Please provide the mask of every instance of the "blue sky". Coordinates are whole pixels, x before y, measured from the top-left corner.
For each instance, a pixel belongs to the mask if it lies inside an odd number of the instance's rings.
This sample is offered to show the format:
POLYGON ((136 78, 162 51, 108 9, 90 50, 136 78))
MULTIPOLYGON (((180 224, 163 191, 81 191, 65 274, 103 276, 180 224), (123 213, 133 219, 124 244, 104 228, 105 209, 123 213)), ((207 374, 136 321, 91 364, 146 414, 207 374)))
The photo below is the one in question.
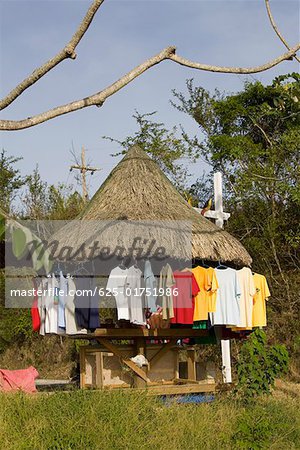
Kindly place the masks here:
MULTIPOLYGON (((270 27, 263 0, 193 0, 162 1, 158 0, 106 0, 98 12, 91 26, 77 49, 77 60, 63 62, 27 91, 1 114, 2 119, 22 119, 59 105, 97 92, 149 57, 155 54, 168 45, 176 45, 178 54, 196 61, 218 65, 249 66, 262 64, 284 53, 285 48, 270 27)), ((71 162, 70 150, 73 144, 78 153, 82 144, 86 147, 88 159, 103 170, 90 179, 90 193, 94 193, 119 159, 109 156, 120 149, 116 146, 101 138, 106 135, 121 139, 137 130, 133 115, 135 109, 142 113, 158 111, 157 119, 170 127, 181 123, 190 134, 198 133, 196 123, 170 106, 171 90, 185 91, 185 79, 193 77, 195 84, 210 90, 218 89, 233 92, 241 90, 246 77, 238 75, 216 74, 188 69, 168 61, 151 69, 125 88, 107 100, 102 108, 93 107, 63 116, 26 130, 15 132, 2 132, 0 145, 13 155, 24 157, 19 164, 22 174, 29 174, 38 162, 43 179, 50 183, 65 182, 74 183, 73 175, 68 173, 71 162)), ((0 7, 0 86, 2 97, 38 66, 54 55, 68 42, 89 6, 89 1, 28 1, 0 0, 0 7)), ((299 1, 273 0, 271 4, 276 22, 290 45, 295 45, 299 39, 299 1)), ((294 61, 284 63, 268 71, 251 77, 267 83, 280 74, 299 70, 299 64, 294 61)), ((193 180, 201 174, 204 165, 200 162, 190 167, 193 180)))

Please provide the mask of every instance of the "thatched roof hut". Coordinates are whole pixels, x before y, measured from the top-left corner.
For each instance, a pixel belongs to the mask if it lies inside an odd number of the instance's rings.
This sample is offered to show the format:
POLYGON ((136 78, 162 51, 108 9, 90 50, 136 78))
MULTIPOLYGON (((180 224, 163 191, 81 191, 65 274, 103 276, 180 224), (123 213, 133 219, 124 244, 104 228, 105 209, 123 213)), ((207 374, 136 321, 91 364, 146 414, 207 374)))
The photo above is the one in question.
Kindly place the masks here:
POLYGON ((129 245, 129 241, 125 242, 132 226, 135 234, 139 224, 143 224, 143 232, 148 233, 147 237, 151 238, 151 233, 156 236, 164 228, 163 224, 169 224, 159 237, 168 249, 173 249, 179 258, 183 253, 186 245, 189 240, 191 257, 196 258, 215 261, 226 261, 241 265, 250 265, 251 257, 239 241, 194 210, 177 191, 157 165, 139 146, 135 145, 128 152, 121 161, 112 171, 78 218, 79 222, 70 222, 57 233, 55 237, 60 240, 61 245, 67 246, 78 247, 82 242, 93 239, 100 233, 109 242, 113 241, 115 245, 129 245), (178 228, 186 227, 185 240, 178 241, 178 235, 171 230, 173 224, 181 224, 178 228), (155 225, 155 232, 151 231, 151 223, 155 225))

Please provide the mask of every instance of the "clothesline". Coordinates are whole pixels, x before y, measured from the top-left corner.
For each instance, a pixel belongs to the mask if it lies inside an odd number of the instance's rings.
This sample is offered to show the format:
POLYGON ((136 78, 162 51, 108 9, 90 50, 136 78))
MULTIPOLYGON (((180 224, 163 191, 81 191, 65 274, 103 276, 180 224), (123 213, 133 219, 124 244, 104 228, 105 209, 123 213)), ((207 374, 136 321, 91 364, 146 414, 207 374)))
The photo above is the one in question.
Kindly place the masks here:
POLYGON ((266 301, 270 295, 266 279, 263 275, 255 274, 247 267, 238 270, 222 265, 216 268, 199 266, 173 271, 170 264, 164 264, 158 277, 154 275, 150 261, 146 259, 144 272, 134 264, 128 268, 123 265, 116 266, 110 273, 107 281, 91 276, 65 277, 61 270, 58 278, 53 274, 40 280, 34 280, 36 294, 32 310, 33 328, 41 334, 83 334, 101 327, 101 313, 107 306, 107 298, 117 311, 117 320, 114 326, 133 326, 153 328, 159 328, 187 326, 196 329, 208 329, 222 326, 223 330, 228 329, 236 334, 247 333, 254 328, 266 326, 266 301))

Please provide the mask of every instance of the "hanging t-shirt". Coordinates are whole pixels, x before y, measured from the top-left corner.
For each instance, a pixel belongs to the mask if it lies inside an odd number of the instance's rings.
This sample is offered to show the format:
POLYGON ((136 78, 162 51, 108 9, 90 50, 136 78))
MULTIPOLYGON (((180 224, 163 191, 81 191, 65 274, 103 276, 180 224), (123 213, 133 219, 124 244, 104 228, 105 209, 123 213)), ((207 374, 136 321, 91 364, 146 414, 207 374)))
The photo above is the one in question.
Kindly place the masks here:
POLYGON ((157 286, 156 279, 153 273, 150 261, 146 259, 145 263, 144 272, 144 280, 146 296, 146 304, 147 308, 149 308, 151 312, 155 312, 157 310, 156 301, 157 297, 156 292, 157 286))
POLYGON ((142 274, 141 270, 133 265, 134 266, 129 267, 127 273, 127 286, 126 290, 128 301, 130 322, 137 325, 145 325, 146 323, 144 312, 144 307, 143 300, 141 295, 142 281, 142 274))
POLYGON ((45 333, 51 333, 58 334, 58 290, 59 290, 58 286, 58 282, 53 274, 51 278, 47 278, 47 284, 46 293, 44 301, 45 309, 45 333))
POLYGON ((67 295, 65 299, 65 320, 66 334, 72 335, 73 334, 86 334, 88 329, 78 327, 75 316, 75 305, 74 301, 76 289, 75 281, 71 278, 67 278, 67 283, 68 287, 67 291, 67 295))
POLYGON ((241 291, 240 302, 239 301, 240 309, 240 321, 238 325, 239 328, 252 328, 253 298, 255 294, 255 289, 252 272, 248 267, 245 267, 237 271, 237 275, 241 291))
POLYGON ((175 282, 171 266, 167 263, 162 269, 160 273, 159 286, 159 292, 163 291, 162 295, 160 292, 160 303, 162 307, 162 311, 163 319, 166 320, 170 319, 174 317, 173 303, 172 288, 174 286, 175 282))
POLYGON ((206 268, 198 266, 191 270, 195 277, 197 283, 199 287, 199 291, 195 299, 194 320, 195 322, 199 321, 208 320, 208 313, 216 310, 216 292, 218 288, 218 284, 215 272, 213 268, 206 268))
POLYGON ((33 331, 39 331, 40 329, 41 322, 40 317, 38 305, 37 285, 35 279, 33 279, 34 296, 34 300, 31 308, 32 326, 33 331))
POLYGON ((89 277, 83 276, 77 276, 76 281, 76 292, 74 301, 75 305, 75 315, 77 326, 80 328, 84 328, 89 329, 89 296, 88 292, 90 288, 90 282, 89 277))
POLYGON ((260 274, 255 273, 253 276, 254 283, 256 292, 254 296, 254 300, 252 318, 253 327, 263 327, 267 325, 266 312, 266 301, 270 297, 270 293, 268 285, 265 276, 260 274))
POLYGON ((67 294, 67 281, 65 277, 63 275, 62 271, 60 271, 59 284, 59 293, 58 314, 58 326, 61 328, 65 329, 66 325, 65 320, 65 302, 67 294))
POLYGON ((173 299, 174 317, 170 321, 171 323, 176 324, 184 324, 189 325, 193 324, 194 308, 194 297, 199 293, 199 287, 193 274, 193 273, 186 271, 185 272, 175 271, 173 274, 175 280, 175 284, 173 288, 173 299))
POLYGON ((128 268, 123 269, 118 266, 112 270, 109 276, 106 288, 106 290, 109 290, 116 300, 117 308, 118 320, 130 320, 129 314, 129 310, 128 299, 126 295, 127 280, 128 268))
POLYGON ((40 326, 39 331, 40 335, 45 335, 45 322, 46 318, 45 301, 45 297, 44 292, 48 285, 48 279, 44 277, 40 280, 40 282, 37 289, 38 289, 38 308, 40 319, 40 326))
POLYGON ((218 285, 215 269, 211 267, 207 267, 209 268, 206 268, 207 274, 207 286, 208 306, 208 312, 215 312, 216 310, 216 300, 218 285))
POLYGON ((75 304, 75 315, 77 326, 80 328, 94 330, 97 328, 100 328, 99 309, 99 298, 94 277, 79 277, 76 280, 76 293, 74 302, 75 304))
POLYGON ((240 315, 239 300, 241 293, 239 282, 236 270, 228 267, 225 269, 215 269, 217 279, 219 287, 216 300, 216 313, 210 313, 210 316, 212 325, 228 325, 237 326, 240 321, 240 315))

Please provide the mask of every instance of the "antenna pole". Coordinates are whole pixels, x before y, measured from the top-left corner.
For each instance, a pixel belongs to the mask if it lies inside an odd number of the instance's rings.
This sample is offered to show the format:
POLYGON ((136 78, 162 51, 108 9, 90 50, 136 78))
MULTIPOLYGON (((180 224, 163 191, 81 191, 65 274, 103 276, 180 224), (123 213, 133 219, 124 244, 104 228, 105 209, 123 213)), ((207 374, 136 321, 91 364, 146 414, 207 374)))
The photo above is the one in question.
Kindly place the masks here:
POLYGON ((90 171, 92 175, 94 172, 102 170, 101 168, 92 167, 86 166, 85 151, 84 145, 83 147, 82 145, 81 154, 81 165, 77 164, 70 166, 70 171, 72 171, 72 169, 76 169, 80 170, 81 174, 81 180, 83 196, 83 199, 85 203, 88 201, 88 193, 86 181, 86 173, 90 171))

